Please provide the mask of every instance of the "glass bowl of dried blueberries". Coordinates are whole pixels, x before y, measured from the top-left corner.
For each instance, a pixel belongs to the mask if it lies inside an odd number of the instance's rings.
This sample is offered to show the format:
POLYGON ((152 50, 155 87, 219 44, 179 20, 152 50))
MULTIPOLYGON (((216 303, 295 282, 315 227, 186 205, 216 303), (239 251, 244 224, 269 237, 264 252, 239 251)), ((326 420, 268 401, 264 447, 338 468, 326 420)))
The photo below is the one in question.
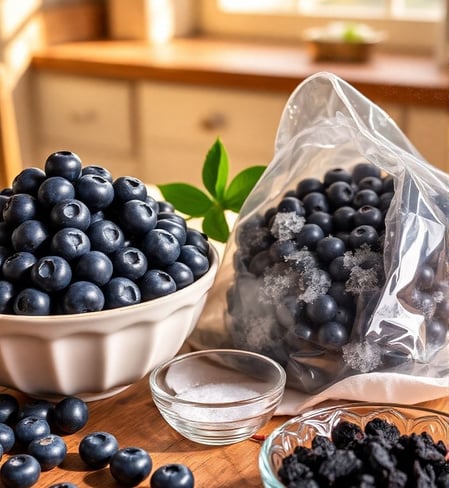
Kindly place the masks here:
POLYGON ((71 151, 59 151, 48 156, 43 168, 27 167, 15 177, 10 188, 0 190, 0 384, 33 396, 46 398, 74 395, 87 399, 96 399, 111 395, 143 377, 157 364, 174 356, 195 327, 218 268, 218 254, 206 235, 188 226, 186 221, 169 202, 156 200, 142 181, 132 176, 113 177, 106 167, 91 165, 83 166, 79 157, 71 151))
POLYGON ((356 403, 311 410, 291 419, 274 431, 264 442, 259 458, 259 467, 265 488, 281 488, 287 486, 306 486, 310 488, 329 486, 352 486, 363 487, 398 486, 405 487, 426 486, 440 488, 449 486, 449 415, 430 409, 401 405, 356 403))

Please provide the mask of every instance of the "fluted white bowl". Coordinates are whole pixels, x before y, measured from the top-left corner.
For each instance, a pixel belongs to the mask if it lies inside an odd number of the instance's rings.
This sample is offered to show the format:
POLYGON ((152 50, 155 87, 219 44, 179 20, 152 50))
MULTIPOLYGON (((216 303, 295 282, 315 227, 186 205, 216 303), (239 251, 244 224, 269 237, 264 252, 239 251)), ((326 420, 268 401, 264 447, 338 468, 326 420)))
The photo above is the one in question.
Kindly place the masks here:
POLYGON ((63 396, 75 395, 87 401, 108 397, 122 390, 143 377, 158 364, 175 356, 194 328, 203 309, 208 292, 212 285, 218 268, 218 254, 211 244, 210 259, 211 265, 207 273, 190 285, 172 294, 135 305, 96 312, 67 315, 33 316, 0 315, 0 385, 9 387, 35 397, 53 399, 63 396))

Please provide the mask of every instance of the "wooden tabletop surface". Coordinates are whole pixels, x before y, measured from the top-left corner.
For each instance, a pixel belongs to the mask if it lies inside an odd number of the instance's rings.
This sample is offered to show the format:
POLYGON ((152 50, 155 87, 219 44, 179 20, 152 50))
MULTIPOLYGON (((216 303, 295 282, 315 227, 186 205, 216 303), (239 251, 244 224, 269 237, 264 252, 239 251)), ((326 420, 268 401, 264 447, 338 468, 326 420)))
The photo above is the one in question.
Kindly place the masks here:
MULTIPOLYGON (((152 402, 147 376, 140 381, 118 394, 109 398, 89 403, 89 421, 81 431, 64 437, 68 448, 68 453, 65 460, 61 466, 42 473, 36 486, 40 488, 48 488, 51 484, 64 481, 75 483, 79 487, 117 488, 120 486, 113 479, 107 467, 96 471, 86 469, 78 454, 78 446, 81 439, 88 433, 99 430, 107 431, 115 435, 121 447, 133 446, 145 449, 151 456, 153 463, 153 471, 162 465, 169 463, 183 463, 190 467, 195 477, 195 488, 231 488, 261 487, 262 483, 259 475, 258 458, 261 443, 253 440, 248 440, 232 445, 220 447, 211 447, 191 442, 183 437, 167 425, 152 402)), ((449 397, 426 402, 421 405, 449 413, 449 397)), ((284 422, 289 418, 275 416, 258 434, 268 434, 276 427, 284 422)), ((137 486, 149 488, 149 478, 137 486)), ((12 393, 22 402, 26 401, 25 397, 12 393)), ((5 454, 3 461, 7 458, 5 454)))

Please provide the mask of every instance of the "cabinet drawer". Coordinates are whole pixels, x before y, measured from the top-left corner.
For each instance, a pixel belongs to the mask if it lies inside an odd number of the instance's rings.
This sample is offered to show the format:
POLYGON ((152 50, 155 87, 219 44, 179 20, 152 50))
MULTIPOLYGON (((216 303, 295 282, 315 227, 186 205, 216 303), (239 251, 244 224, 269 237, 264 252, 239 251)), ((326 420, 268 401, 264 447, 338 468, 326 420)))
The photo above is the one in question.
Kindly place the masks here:
POLYGON ((38 131, 40 137, 55 145, 55 150, 65 148, 77 152, 77 146, 89 146, 93 148, 107 148, 109 154, 117 151, 123 154, 129 153, 132 147, 131 118, 131 86, 126 82, 102 80, 93 78, 68 76, 43 72, 38 74, 35 79, 37 106, 39 124, 38 131))
POLYGON ((226 146, 236 151, 244 150, 255 151, 255 154, 266 153, 266 148, 272 156, 275 137, 281 114, 286 102, 286 96, 268 93, 256 93, 242 90, 238 91, 178 85, 164 85, 156 83, 142 83, 139 88, 139 105, 141 112, 141 127, 145 144, 154 139, 190 144, 194 142, 197 147, 209 147, 218 135, 226 146))

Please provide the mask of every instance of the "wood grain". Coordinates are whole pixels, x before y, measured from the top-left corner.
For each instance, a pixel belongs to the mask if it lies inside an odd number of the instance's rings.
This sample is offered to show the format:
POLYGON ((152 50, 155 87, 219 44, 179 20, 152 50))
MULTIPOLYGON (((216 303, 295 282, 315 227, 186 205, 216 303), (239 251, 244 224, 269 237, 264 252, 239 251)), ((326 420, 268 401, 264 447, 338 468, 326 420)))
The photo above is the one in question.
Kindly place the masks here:
MULTIPOLYGON (((184 463, 193 470, 197 487, 219 488, 262 487, 257 463, 261 444, 250 439, 233 445, 221 447, 210 447, 194 443, 184 438, 168 426, 158 412, 151 398, 147 376, 135 384, 117 395, 110 398, 89 403, 90 418, 88 423, 80 432, 64 437, 68 447, 68 455, 62 466, 41 474, 38 487, 46 487, 56 482, 69 481, 82 487, 118 488, 118 484, 112 478, 107 467, 97 471, 87 471, 78 454, 78 446, 80 441, 87 433, 98 430, 109 431, 116 436, 121 447, 132 446, 141 447, 149 452, 153 461, 153 470, 166 463, 184 463)), ((449 413, 449 397, 423 403, 423 406, 449 413)), ((285 422, 289 418, 276 416, 258 433, 267 435, 275 428, 285 422)), ((148 487, 148 479, 137 486, 148 487)), ((20 402, 26 401, 26 397, 19 395, 20 402)))

